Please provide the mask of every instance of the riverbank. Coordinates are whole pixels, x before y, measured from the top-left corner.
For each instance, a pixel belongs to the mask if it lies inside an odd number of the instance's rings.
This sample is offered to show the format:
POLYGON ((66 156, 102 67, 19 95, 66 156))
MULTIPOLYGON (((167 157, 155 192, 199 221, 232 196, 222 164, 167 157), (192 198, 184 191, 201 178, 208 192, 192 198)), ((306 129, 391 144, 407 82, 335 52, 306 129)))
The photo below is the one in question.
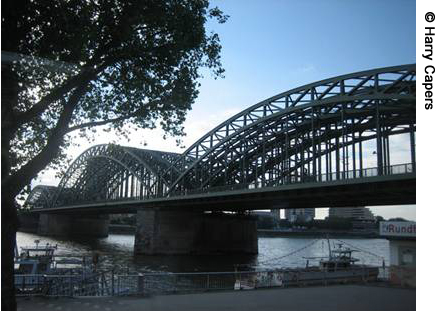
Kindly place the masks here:
MULTIPOLYGON (((294 231, 282 230, 278 230, 258 229, 257 232, 259 237, 313 237, 322 238, 328 236, 331 238, 380 238, 379 234, 372 232, 337 231, 327 230, 298 230, 294 231)), ((116 234, 135 234, 136 226, 113 224, 109 224, 109 233, 116 234)))
POLYGON ((78 311, 93 310, 112 311, 116 310, 127 311, 147 310, 152 311, 159 310, 164 311, 173 310, 248 310, 259 311, 267 310, 290 311, 294 309, 298 311, 324 310, 331 311, 370 311, 375 310, 404 311, 416 309, 416 290, 407 289, 362 285, 335 285, 337 286, 297 288, 271 289, 244 291, 229 291, 195 294, 154 296, 150 297, 114 297, 92 298, 19 298, 17 311, 42 311, 63 310, 78 311))
POLYGON ((135 234, 136 230, 136 226, 129 225, 115 224, 109 224, 109 233, 112 234, 135 234))
POLYGON ((370 232, 350 231, 316 230, 297 230, 293 231, 289 230, 276 230, 258 229, 258 237, 311 237, 324 238, 328 236, 330 238, 381 238, 378 233, 370 232))

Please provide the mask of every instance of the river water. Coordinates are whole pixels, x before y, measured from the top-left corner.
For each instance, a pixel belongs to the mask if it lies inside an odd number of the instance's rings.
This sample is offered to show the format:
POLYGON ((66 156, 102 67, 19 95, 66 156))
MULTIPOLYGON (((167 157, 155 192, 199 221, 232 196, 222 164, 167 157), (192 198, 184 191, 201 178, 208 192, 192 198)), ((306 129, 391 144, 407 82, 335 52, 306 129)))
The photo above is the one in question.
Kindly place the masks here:
MULTIPOLYGON (((99 254, 99 264, 102 269, 113 269, 118 273, 153 272, 200 272, 223 271, 234 271, 235 265, 240 264, 250 265, 256 269, 268 269, 302 267, 306 265, 306 257, 328 256, 328 245, 326 240, 307 237, 298 238, 284 237, 258 237, 259 255, 211 255, 207 256, 183 255, 166 255, 143 256, 133 254, 134 235, 110 234, 107 238, 95 239, 81 239, 45 237, 27 233, 17 232, 17 243, 19 247, 34 245, 36 239, 40 240, 40 245, 49 244, 58 244, 57 255, 90 256, 94 251, 99 254)), ((337 247, 338 243, 344 242, 348 246, 362 250, 358 252, 353 253, 353 257, 360 259, 360 263, 381 266, 384 257, 385 264, 389 265, 389 241, 384 239, 330 239, 331 248, 337 247)), ((319 259, 309 259, 310 265, 316 263, 319 259)))

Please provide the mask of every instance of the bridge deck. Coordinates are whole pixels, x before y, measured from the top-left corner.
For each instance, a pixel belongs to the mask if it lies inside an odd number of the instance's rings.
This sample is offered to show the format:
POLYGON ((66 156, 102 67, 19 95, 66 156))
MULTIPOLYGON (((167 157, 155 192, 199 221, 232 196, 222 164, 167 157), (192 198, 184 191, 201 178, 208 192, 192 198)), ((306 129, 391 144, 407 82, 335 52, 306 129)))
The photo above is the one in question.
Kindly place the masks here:
POLYGON ((35 209, 31 212, 39 213, 132 213, 141 208, 155 208, 180 210, 184 209, 195 210, 217 210, 232 211, 270 209, 336 207, 382 205, 415 204, 416 200, 416 173, 411 173, 367 177, 356 179, 331 181, 327 182, 311 182, 253 189, 244 189, 219 191, 196 194, 189 194, 182 196, 158 198, 143 200, 132 200, 108 202, 100 202, 59 207, 35 209))

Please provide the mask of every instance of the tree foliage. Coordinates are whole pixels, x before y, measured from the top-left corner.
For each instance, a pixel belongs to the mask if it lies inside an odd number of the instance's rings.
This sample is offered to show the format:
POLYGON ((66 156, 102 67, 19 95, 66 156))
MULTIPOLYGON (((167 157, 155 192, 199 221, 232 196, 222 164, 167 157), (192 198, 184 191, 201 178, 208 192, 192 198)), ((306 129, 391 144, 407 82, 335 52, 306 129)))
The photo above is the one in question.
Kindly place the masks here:
POLYGON ((274 218, 270 217, 259 216, 257 222, 257 229, 274 229, 275 225, 275 221, 274 218))
POLYGON ((72 134, 90 138, 94 127, 101 126, 114 130, 120 135, 128 137, 128 125, 140 128, 154 128, 158 121, 162 128, 171 135, 181 135, 185 116, 198 94, 198 80, 201 76, 200 68, 209 67, 217 78, 224 73, 220 61, 220 42, 217 33, 207 33, 205 26, 208 18, 214 18, 222 24, 228 18, 217 8, 210 9, 207 0, 172 1, 158 0, 107 0, 73 1, 53 0, 48 1, 16 1, 3 3, 2 28, 2 49, 12 57, 17 56, 11 67, 17 86, 16 99, 7 101, 8 106, 2 107, 2 128, 9 137, 1 137, 9 142, 7 159, 9 176, 4 179, 14 185, 14 190, 20 188, 49 163, 57 165, 65 158, 63 152, 72 142, 72 134))
POLYGON ((295 223, 296 226, 300 226, 305 227, 308 229, 316 229, 339 230, 350 230, 353 228, 352 219, 348 218, 330 217, 332 218, 322 219, 315 219, 311 221, 307 222, 300 221, 295 223))
POLYGON ((198 94, 198 80, 201 76, 200 68, 208 68, 217 78, 223 74, 220 58, 221 45, 217 34, 206 32, 206 23, 210 17, 222 24, 228 18, 217 8, 210 8, 207 0, 6 0, 2 4, 2 94, 1 117, 2 215, 2 310, 15 310, 13 267, 13 252, 15 244, 15 235, 18 225, 15 198, 38 173, 49 165, 59 166, 66 157, 65 150, 72 143, 73 135, 92 138, 94 128, 101 126, 114 130, 122 136, 128 137, 128 125, 139 128, 154 128, 157 122, 170 135, 181 135, 184 118, 198 94))

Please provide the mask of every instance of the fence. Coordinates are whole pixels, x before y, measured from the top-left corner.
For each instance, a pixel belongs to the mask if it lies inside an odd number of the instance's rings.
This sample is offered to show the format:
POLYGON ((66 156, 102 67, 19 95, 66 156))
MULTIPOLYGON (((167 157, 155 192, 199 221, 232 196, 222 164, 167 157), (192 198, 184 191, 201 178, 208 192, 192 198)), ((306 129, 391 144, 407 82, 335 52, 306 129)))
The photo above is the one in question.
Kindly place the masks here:
POLYGON ((16 296, 31 296, 35 295, 54 296, 108 296, 112 295, 111 289, 115 287, 112 281, 114 277, 112 273, 93 273, 95 274, 79 275, 75 274, 63 275, 20 274, 14 275, 15 281, 16 296))
POLYGON ((397 282, 397 276, 408 275, 409 268, 391 267, 378 267, 360 266, 356 268, 327 271, 313 267, 305 269, 294 269, 254 271, 228 272, 193 273, 157 273, 122 275, 111 272, 99 273, 85 277, 73 275, 15 275, 17 296, 41 295, 50 296, 105 296, 128 295, 148 295, 182 293, 228 290, 242 290, 262 288, 319 285, 330 285, 328 284, 379 282, 407 287, 414 287, 415 283, 403 282, 397 282))

